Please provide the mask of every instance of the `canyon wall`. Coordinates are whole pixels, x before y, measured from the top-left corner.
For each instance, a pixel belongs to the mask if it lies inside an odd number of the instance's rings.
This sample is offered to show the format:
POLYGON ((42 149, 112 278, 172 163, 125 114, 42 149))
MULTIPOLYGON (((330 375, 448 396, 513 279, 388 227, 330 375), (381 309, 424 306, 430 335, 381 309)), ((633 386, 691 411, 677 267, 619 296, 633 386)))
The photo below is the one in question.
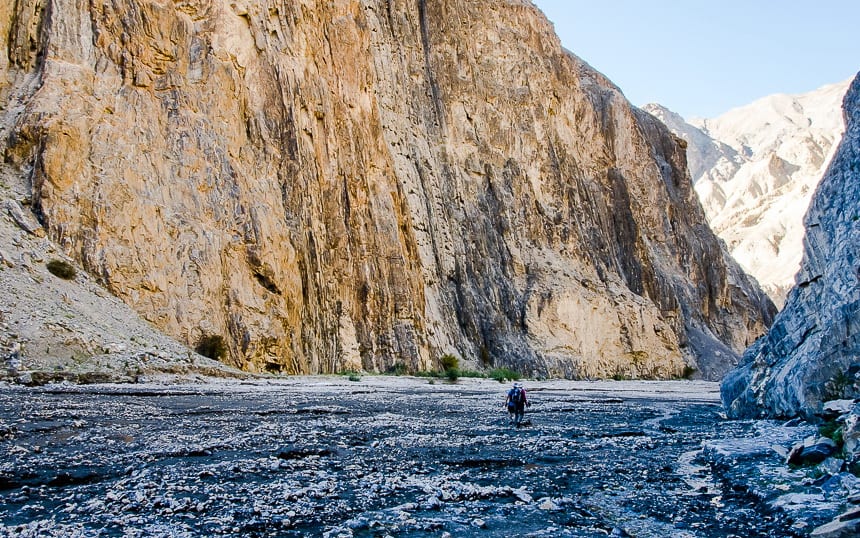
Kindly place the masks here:
POLYGON ((452 353, 475 365, 513 367, 536 375, 670 377, 695 367, 707 378, 718 378, 770 323, 774 306, 734 263, 708 227, 691 185, 681 142, 653 117, 632 107, 609 81, 562 47, 547 19, 529 1, 339 0, 331 2, 267 0, 15 0, 0 7, 0 137, 4 157, 31 195, 23 200, 61 249, 155 326, 193 347, 203 336, 224 336, 230 363, 248 370, 309 373, 356 369, 379 371, 400 364, 413 371, 437 367, 440 354, 452 353))
POLYGON ((744 354, 742 365, 727 376, 722 385, 722 399, 730 414, 737 417, 763 416, 788 417, 800 414, 808 416, 821 412, 823 402, 837 399, 860 398, 860 233, 860 78, 855 78, 846 94, 843 105, 846 131, 834 157, 814 194, 805 219, 804 255, 794 288, 789 293, 785 307, 779 314, 769 332, 744 354))

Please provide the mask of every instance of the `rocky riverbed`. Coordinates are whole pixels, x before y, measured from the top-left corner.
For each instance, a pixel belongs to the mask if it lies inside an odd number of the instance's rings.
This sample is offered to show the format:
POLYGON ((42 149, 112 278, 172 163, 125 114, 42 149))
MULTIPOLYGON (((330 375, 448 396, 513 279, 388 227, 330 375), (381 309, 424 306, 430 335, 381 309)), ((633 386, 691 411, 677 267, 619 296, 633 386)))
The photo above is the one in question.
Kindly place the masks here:
POLYGON ((359 381, 330 377, 175 385, 59 385, 31 388, 0 386, 0 536, 501 536, 774 537, 804 536, 845 508, 846 498, 858 489, 850 476, 831 476, 828 490, 819 469, 788 469, 778 451, 809 434, 809 427, 785 427, 763 421, 724 421, 716 384, 697 382, 526 382, 533 404, 528 413, 529 426, 512 428, 501 406, 507 386, 488 380, 462 380, 455 384, 411 378, 364 377, 359 381))

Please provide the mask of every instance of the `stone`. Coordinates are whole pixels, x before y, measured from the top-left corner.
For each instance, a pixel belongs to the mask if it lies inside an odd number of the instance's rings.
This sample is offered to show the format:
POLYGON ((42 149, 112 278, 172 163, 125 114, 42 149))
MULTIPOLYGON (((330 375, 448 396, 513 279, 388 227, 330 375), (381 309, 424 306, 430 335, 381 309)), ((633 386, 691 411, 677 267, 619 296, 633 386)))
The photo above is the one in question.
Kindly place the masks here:
POLYGON ((801 465, 818 464, 824 461, 838 450, 836 443, 829 438, 812 436, 807 438, 802 442, 797 443, 793 445, 786 458, 786 462, 789 464, 801 465))
POLYGON ((845 460, 833 457, 828 457, 819 465, 819 469, 826 473, 831 475, 835 475, 841 472, 845 462, 845 460))
POLYGON ((4 205, 7 212, 16 224, 24 231, 37 237, 45 237, 45 231, 41 224, 36 219, 34 215, 30 212, 25 212, 19 203, 14 200, 6 200, 4 205))
POLYGON ((841 399, 839 400, 833 400, 825 402, 822 407, 822 414, 831 418, 835 418, 848 413, 852 411, 856 403, 854 399, 841 399))
POLYGON ((860 532, 860 519, 854 519, 846 521, 842 521, 837 519, 816 528, 811 532, 810 536, 816 538, 856 538, 860 532))
POLYGON ((853 456, 860 455, 860 405, 856 405, 845 419, 843 426, 843 435, 844 449, 849 458, 853 456))
POLYGON ((520 489, 515 489, 511 492, 518 500, 528 504, 533 501, 533 497, 529 494, 523 489, 519 488, 520 489))
POLYGON ((0 77, 0 151, 17 173, 49 237, 107 289, 166 334, 194 349, 214 335, 224 339, 223 361, 248 371, 280 373, 381 372, 401 363, 410 371, 438 369, 438 357, 451 352, 469 365, 505 366, 537 376, 671 378, 693 365, 705 379, 718 380, 771 322, 776 308, 709 229, 690 181, 683 144, 652 116, 631 106, 617 87, 561 45, 549 21, 530 2, 488 1, 395 3, 384 1, 299 3, 132 0, 53 0, 50 9, 31 9, 35 0, 22 0, 2 12, 0 46, 12 59, 0 77))
POLYGON ((860 175, 856 164, 860 158, 860 77, 856 77, 849 87, 843 102, 846 131, 833 159, 817 188, 805 217, 804 255, 794 288, 789 292, 785 305, 766 335, 747 349, 738 368, 727 374, 721 385, 723 403, 731 417, 793 417, 799 415, 810 417, 821 412, 825 401, 860 398, 860 273, 856 253, 860 247, 860 175))
POLYGON ((828 458, 838 450, 837 444, 832 439, 821 437, 815 443, 810 446, 804 447, 800 453, 799 458, 802 464, 819 464, 828 458))
POLYGON ((560 506, 550 498, 544 498, 539 501, 538 508, 542 510, 549 511, 556 511, 561 510, 560 506))

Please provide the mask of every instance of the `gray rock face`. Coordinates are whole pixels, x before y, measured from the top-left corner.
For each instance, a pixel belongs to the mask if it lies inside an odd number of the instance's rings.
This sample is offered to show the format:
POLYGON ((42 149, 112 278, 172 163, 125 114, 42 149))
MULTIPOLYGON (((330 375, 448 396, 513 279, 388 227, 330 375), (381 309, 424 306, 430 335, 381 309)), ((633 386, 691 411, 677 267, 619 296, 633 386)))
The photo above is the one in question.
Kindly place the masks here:
POLYGON ((231 363, 247 370, 310 373, 355 369, 378 371, 400 364, 411 370, 436 368, 443 352, 461 356, 469 365, 508 366, 531 373, 572 377, 673 377, 693 365, 711 379, 723 374, 771 321, 773 306, 728 255, 708 227, 691 186, 682 145, 656 119, 632 107, 608 80, 562 48, 549 23, 529 1, 425 0, 295 3, 266 0, 118 1, 21 0, 0 9, 0 93, 0 147, 30 189, 34 209, 49 237, 114 293, 160 329, 191 346, 209 336, 223 336, 231 363))
POLYGON ((847 130, 836 154, 818 188, 805 218, 804 258, 793 289, 769 332, 746 351, 741 366, 727 376, 722 385, 722 399, 732 417, 810 415, 820 411, 824 401, 860 397, 860 258, 857 253, 860 249, 860 78, 855 78, 846 95, 843 106, 847 130))

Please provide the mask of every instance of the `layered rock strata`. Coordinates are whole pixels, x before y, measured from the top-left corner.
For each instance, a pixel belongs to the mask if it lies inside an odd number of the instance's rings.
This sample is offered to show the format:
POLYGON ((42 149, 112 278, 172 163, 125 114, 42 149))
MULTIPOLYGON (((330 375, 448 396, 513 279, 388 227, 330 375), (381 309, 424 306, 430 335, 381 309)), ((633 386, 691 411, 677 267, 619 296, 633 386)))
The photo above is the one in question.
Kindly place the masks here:
POLYGON ((682 145, 656 119, 631 107, 617 88, 561 46, 550 24, 530 2, 417 0, 312 2, 192 0, 17 0, 0 11, 2 121, 6 160, 18 168, 33 194, 31 208, 54 241, 116 294, 158 327, 192 346, 204 336, 221 335, 228 342, 230 362, 249 370, 325 372, 347 369, 384 370, 399 363, 412 370, 433 368, 440 353, 454 353, 475 364, 504 365, 541 375, 663 377, 680 375, 688 365, 713 378, 725 371, 770 322, 774 307, 725 252, 708 227, 690 184, 682 145))
POLYGON ((810 416, 819 412, 823 403, 829 400, 860 397, 860 261, 857 254, 860 249, 860 78, 855 78, 846 94, 843 106, 847 132, 815 193, 805 219, 804 255, 795 285, 769 333, 745 352, 742 365, 725 378, 722 387, 722 400, 733 416, 740 417, 764 415, 782 417, 800 414, 810 416))

